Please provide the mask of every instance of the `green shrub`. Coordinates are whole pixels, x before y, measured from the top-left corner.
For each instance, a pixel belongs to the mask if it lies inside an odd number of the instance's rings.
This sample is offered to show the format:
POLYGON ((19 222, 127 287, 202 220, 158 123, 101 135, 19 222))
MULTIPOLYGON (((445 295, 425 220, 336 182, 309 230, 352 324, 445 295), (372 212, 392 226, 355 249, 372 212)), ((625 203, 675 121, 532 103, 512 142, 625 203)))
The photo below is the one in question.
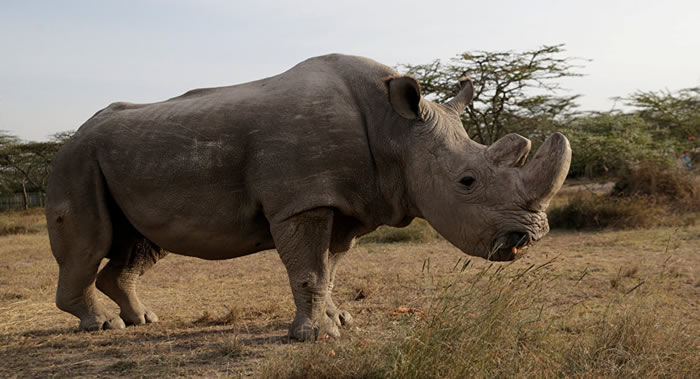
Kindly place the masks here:
POLYGON ((675 157, 680 148, 675 140, 658 138, 649 128, 646 122, 637 115, 611 112, 582 115, 571 121, 564 132, 570 140, 573 153, 569 177, 597 177, 617 174, 643 160, 651 160, 669 162, 675 157))

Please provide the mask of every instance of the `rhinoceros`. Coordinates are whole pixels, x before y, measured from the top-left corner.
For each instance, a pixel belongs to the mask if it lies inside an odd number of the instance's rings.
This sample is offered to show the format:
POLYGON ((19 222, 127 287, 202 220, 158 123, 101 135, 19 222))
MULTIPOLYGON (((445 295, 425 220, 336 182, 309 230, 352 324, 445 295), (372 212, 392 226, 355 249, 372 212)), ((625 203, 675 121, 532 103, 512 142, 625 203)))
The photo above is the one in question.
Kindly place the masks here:
POLYGON ((446 239, 467 254, 498 261, 515 259, 519 250, 542 238, 549 230, 545 209, 566 178, 571 158, 569 143, 561 133, 551 134, 529 162, 530 140, 512 133, 487 147, 469 139, 459 115, 471 103, 474 89, 470 79, 463 79, 457 96, 441 105, 422 97, 418 81, 367 58, 335 54, 307 59, 278 76, 232 86, 193 90, 165 101, 151 104, 113 103, 87 120, 56 155, 48 184, 46 212, 51 248, 59 267, 56 305, 80 319, 79 329, 90 330, 120 328, 159 321, 157 316, 142 303, 135 292, 138 278, 168 252, 213 260, 228 259, 276 248, 287 271, 297 311, 289 330, 290 337, 301 340, 316 338, 322 332, 339 337, 339 327, 352 321, 351 315, 337 308, 331 297, 337 265, 356 239, 382 225, 404 227, 417 217, 425 219, 446 239), (96 299, 96 287, 119 305, 120 315, 109 314, 96 299), (109 262, 97 272, 105 257, 109 262))

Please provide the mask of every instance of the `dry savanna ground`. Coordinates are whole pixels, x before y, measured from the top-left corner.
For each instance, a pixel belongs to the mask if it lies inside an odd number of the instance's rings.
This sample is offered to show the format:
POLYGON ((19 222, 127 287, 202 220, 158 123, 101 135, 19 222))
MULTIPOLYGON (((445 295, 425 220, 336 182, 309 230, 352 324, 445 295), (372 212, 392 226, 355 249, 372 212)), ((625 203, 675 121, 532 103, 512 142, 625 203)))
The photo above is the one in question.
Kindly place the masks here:
MULTIPOLYGON (((131 376, 166 377, 176 376, 333 377, 598 376, 647 376, 698 377, 700 366, 700 226, 663 227, 640 230, 586 232, 553 232, 518 261, 503 264, 471 259, 418 223, 399 231, 384 230, 356 246, 344 261, 337 277, 336 303, 353 314, 355 322, 340 338, 308 343, 290 342, 285 335, 294 310, 286 273, 274 250, 228 261, 207 261, 170 254, 142 278, 140 298, 160 316, 161 322, 122 330, 76 332, 77 320, 54 306, 57 269, 40 216, 36 212, 0 214, 0 270, 0 377, 88 376, 93 377, 131 376)), ((116 305, 101 297, 116 312, 116 305)))

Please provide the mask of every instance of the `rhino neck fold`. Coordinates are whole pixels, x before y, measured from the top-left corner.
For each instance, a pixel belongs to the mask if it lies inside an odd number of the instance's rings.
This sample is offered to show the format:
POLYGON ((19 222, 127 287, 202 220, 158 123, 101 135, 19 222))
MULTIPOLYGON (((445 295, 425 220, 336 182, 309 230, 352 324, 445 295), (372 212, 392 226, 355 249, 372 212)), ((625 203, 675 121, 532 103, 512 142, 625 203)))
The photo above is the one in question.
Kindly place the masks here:
POLYGON ((378 223, 396 227, 402 227, 407 225, 416 217, 423 217, 411 198, 407 190, 405 158, 411 147, 407 145, 410 141, 409 137, 410 124, 390 111, 374 120, 366 119, 365 128, 368 144, 374 167, 379 201, 384 211, 375 213, 379 216, 378 223), (403 127, 405 133, 400 132, 403 127))

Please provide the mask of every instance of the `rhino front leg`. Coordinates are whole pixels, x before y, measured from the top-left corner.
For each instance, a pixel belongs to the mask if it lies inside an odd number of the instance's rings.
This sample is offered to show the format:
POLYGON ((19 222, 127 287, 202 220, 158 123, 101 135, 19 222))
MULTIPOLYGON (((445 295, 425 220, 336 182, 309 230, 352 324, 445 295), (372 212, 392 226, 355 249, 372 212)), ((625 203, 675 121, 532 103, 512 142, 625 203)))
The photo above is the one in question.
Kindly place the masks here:
POLYGON ((296 314, 289 330, 289 336, 300 341, 317 339, 320 335, 327 334, 337 338, 340 334, 337 324, 327 315, 329 285, 331 276, 331 270, 328 250, 330 241, 333 218, 333 212, 328 209, 317 209, 290 218, 280 223, 271 223, 271 231, 279 254, 287 270, 296 307, 296 314))
POLYGON ((330 278, 326 298, 326 313, 335 323, 338 327, 352 324, 353 319, 349 312, 339 309, 332 300, 332 290, 334 289, 335 281, 335 277, 338 265, 339 262, 346 253, 346 251, 342 252, 332 253, 329 255, 330 269, 330 278))

